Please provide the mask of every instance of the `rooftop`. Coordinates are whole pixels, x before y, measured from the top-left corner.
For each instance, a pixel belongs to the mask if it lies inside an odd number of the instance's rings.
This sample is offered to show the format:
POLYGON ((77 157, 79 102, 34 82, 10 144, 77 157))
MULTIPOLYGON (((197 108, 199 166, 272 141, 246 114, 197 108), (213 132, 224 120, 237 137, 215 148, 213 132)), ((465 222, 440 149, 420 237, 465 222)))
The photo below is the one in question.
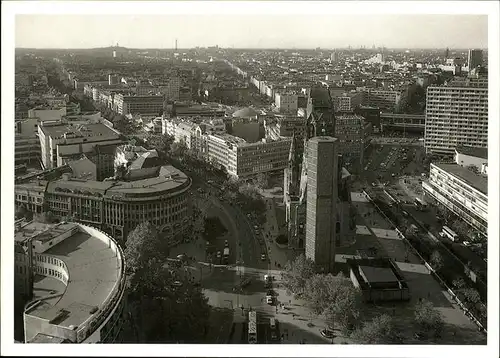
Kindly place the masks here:
POLYGON ((258 114, 258 112, 253 109, 249 107, 248 107, 235 111, 232 115, 232 117, 237 118, 243 118, 256 117, 258 114))
POLYGON ((68 134, 72 133, 79 137, 97 137, 101 139, 105 137, 112 137, 119 138, 119 134, 112 129, 105 125, 101 123, 81 125, 61 124, 63 123, 55 125, 45 125, 39 126, 44 133, 44 134, 53 138, 61 138, 64 134, 68 133, 68 134))
MULTIPOLYGON (((40 304, 27 309, 26 314, 48 320, 53 324, 68 327, 72 325, 76 327, 82 324, 94 314, 90 313, 94 307, 102 308, 103 303, 106 302, 114 287, 121 278, 121 268, 117 259, 117 255, 109 245, 97 237, 91 235, 80 228, 72 235, 45 251, 43 255, 49 255, 63 261, 67 265, 69 279, 66 289, 58 300, 42 300, 40 304)), ((50 236, 57 236, 68 230, 72 230, 79 225, 70 223, 56 225, 53 229, 59 231, 50 236)))
POLYGON ((460 179, 472 187, 484 194, 487 195, 488 187, 487 178, 484 176, 475 173, 468 169, 457 164, 456 164, 431 163, 441 169, 460 179))
POLYGON ((71 191, 85 195, 93 195, 96 193, 103 195, 117 195, 119 196, 131 194, 140 194, 149 195, 155 193, 171 190, 182 186, 189 182, 189 179, 183 172, 172 166, 167 165, 151 171, 151 176, 140 180, 128 181, 120 181, 114 180, 104 181, 86 180, 74 178, 62 178, 48 183, 47 192, 71 191))
POLYGON ((461 146, 456 148, 456 151, 461 154, 465 154, 466 155, 484 159, 488 159, 488 150, 487 148, 483 148, 467 146, 461 146))
POLYGON ((376 267, 372 266, 360 265, 359 268, 360 272, 369 283, 378 283, 397 282, 398 280, 391 268, 385 267, 376 267))

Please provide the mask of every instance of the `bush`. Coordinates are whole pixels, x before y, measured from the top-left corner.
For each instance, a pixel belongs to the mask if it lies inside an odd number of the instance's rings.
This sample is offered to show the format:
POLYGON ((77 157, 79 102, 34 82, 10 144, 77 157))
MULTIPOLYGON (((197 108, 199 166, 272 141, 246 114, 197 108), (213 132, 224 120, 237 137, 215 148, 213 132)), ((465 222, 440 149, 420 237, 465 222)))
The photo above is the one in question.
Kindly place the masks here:
POLYGON ((280 234, 282 235, 279 235, 276 239, 276 243, 280 245, 284 245, 288 244, 288 236, 286 235, 280 234))

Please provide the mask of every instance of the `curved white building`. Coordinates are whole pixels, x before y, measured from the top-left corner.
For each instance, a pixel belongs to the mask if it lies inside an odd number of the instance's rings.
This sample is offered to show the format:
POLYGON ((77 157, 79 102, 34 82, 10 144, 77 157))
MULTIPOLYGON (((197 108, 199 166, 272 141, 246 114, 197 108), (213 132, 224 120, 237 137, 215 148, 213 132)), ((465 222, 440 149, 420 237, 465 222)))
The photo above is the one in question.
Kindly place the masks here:
POLYGON ((49 225, 32 222, 21 228, 16 234, 16 241, 22 245, 31 245, 33 253, 33 269, 35 276, 33 282, 33 300, 25 306, 24 317, 24 334, 26 343, 102 343, 119 341, 125 312, 125 265, 123 251, 114 239, 102 231, 85 225, 74 223, 64 223, 49 225))

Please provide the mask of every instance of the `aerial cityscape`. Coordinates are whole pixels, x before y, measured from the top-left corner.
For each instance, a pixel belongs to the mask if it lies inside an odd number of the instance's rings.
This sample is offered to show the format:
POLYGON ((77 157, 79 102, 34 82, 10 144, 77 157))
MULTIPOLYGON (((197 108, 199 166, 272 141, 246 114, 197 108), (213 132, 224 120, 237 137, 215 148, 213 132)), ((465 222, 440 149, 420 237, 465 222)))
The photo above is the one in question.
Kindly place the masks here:
MULTIPOLYGON (((294 39, 293 20, 276 19, 287 40, 273 34, 256 42, 267 27, 254 22, 256 34, 252 37, 250 21, 235 17, 232 22, 245 24, 239 29, 228 25, 225 41, 219 27, 172 32, 153 45, 154 25, 134 28, 134 40, 113 30, 92 42, 97 31, 80 24, 99 22, 88 15, 66 19, 81 39, 68 46, 70 35, 51 40, 50 31, 63 32, 61 16, 23 15, 16 19, 14 175, 14 338, 16 343, 98 343, 430 345, 487 345, 488 331, 488 74, 487 17, 464 24, 485 23, 462 44, 444 31, 427 44, 423 42, 442 22, 459 24, 466 15, 435 20, 432 15, 407 15, 405 20, 385 16, 385 30, 346 31, 313 43, 314 31, 294 39), (425 35, 416 34, 417 23, 426 24, 425 35), (31 25, 48 32, 38 35, 31 25)), ((116 27, 123 19, 111 14, 107 26, 116 27)), ((352 16, 355 25, 377 20, 352 16)))

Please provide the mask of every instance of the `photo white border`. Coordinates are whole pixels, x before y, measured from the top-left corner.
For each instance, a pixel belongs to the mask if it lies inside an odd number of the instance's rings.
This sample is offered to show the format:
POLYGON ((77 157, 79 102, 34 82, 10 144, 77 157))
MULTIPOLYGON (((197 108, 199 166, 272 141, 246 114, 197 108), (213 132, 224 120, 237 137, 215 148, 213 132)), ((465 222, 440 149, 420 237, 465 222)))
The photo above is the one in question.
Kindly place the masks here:
POLYGON ((2 153, 7 159, 1 162, 2 184, 1 209, 2 216, 1 265, 1 355, 78 356, 195 356, 216 357, 261 356, 284 357, 309 356, 320 357, 326 356, 405 357, 449 356, 458 357, 498 357, 498 338, 499 316, 498 291, 499 263, 498 226, 499 218, 498 203, 499 174, 498 170, 499 114, 499 7, 497 1, 416 1, 324 2, 288 1, 266 2, 211 2, 207 1, 191 2, 153 2, 111 1, 107 2, 91 1, 86 2, 54 1, 41 2, 32 1, 28 2, 2 2, 2 126, 2 153), (109 345, 43 345, 13 344, 13 274, 14 270, 13 255, 13 232, 14 200, 13 179, 14 165, 11 159, 14 151, 14 140, 11 121, 14 117, 14 18, 15 14, 83 14, 108 15, 133 14, 162 14, 166 15, 185 14, 212 14, 277 15, 298 14, 311 17, 317 14, 385 14, 488 14, 489 94, 489 189, 489 250, 488 271, 489 281, 488 304, 488 346, 393 346, 317 345, 128 345, 119 344, 109 345))

